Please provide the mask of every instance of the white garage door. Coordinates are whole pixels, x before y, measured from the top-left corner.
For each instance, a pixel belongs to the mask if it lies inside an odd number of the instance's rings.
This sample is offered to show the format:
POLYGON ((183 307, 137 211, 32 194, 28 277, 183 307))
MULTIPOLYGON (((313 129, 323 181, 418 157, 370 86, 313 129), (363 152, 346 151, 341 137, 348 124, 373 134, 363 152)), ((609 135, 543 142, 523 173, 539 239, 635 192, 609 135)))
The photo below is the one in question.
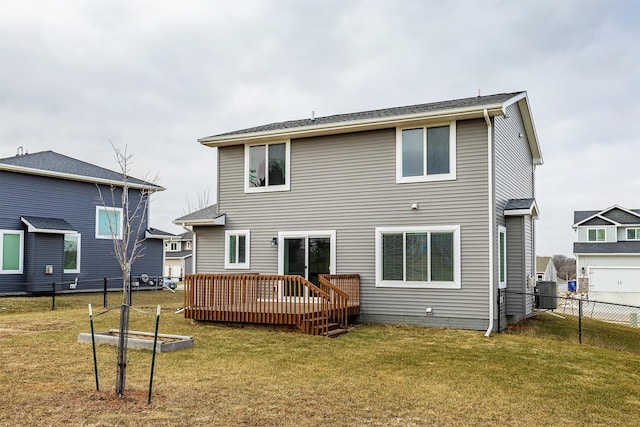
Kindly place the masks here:
POLYGON ((636 268, 594 267, 590 267, 590 281, 589 286, 590 292, 640 292, 640 268, 636 268))

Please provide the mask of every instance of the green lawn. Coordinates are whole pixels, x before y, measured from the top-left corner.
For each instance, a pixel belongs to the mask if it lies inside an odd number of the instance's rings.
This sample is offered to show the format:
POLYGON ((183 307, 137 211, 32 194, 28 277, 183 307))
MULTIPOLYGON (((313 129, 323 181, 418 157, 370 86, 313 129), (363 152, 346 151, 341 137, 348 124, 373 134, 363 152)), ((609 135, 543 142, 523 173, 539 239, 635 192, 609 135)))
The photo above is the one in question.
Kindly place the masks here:
MULTIPOLYGON (((492 335, 489 339, 481 332, 411 327, 362 325, 334 340, 264 327, 243 327, 193 322, 174 312, 182 305, 182 292, 140 292, 133 296, 134 306, 146 312, 131 311, 131 329, 152 331, 156 304, 163 306, 159 332, 194 336, 195 348, 157 355, 152 405, 146 403, 152 353, 130 350, 126 398, 114 397, 116 350, 110 346, 98 346, 98 357, 101 391, 96 393, 91 346, 77 342, 78 333, 89 331, 87 303, 94 304, 94 315, 102 312, 102 295, 58 296, 56 311, 50 311, 51 298, 0 298, 0 388, 4 394, 0 425, 283 425, 287 426, 346 425, 582 425, 635 426, 640 416, 640 354, 549 338, 550 322, 539 321, 525 333, 492 335)), ((96 317, 96 331, 117 327, 118 310, 96 317)), ((121 295, 112 293, 108 302, 117 306, 121 295)), ((630 330, 639 340, 640 331, 630 330)))

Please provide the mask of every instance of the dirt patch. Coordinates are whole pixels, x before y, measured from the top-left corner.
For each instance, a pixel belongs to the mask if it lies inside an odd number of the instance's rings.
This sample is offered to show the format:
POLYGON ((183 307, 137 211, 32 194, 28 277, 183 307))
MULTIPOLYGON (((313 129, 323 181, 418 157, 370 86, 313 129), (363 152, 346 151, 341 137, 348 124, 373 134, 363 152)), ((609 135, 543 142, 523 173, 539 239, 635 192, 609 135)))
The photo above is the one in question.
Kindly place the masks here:
POLYGON ((507 326, 507 330, 514 331, 523 331, 530 330, 534 327, 528 325, 512 324, 507 326))

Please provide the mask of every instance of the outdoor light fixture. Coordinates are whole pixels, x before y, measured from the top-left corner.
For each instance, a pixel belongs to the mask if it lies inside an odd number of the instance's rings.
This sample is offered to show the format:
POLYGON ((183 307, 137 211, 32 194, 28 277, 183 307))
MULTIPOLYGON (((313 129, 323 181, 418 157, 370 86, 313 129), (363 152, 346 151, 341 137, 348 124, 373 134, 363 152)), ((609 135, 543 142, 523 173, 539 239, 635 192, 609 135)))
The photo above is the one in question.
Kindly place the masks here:
POLYGON ((271 239, 271 246, 277 246, 278 244, 278 239, 279 238, 275 237, 271 239))

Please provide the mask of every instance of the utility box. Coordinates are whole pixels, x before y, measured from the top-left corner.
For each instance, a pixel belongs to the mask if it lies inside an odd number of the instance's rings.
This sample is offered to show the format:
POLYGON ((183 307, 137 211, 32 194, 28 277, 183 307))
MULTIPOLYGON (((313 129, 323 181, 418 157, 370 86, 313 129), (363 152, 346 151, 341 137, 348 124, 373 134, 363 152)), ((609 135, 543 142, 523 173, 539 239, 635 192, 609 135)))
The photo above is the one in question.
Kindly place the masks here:
POLYGON ((536 295, 535 299, 536 303, 536 308, 549 310, 552 309, 557 309, 557 282, 547 281, 540 281, 536 283, 536 295))

